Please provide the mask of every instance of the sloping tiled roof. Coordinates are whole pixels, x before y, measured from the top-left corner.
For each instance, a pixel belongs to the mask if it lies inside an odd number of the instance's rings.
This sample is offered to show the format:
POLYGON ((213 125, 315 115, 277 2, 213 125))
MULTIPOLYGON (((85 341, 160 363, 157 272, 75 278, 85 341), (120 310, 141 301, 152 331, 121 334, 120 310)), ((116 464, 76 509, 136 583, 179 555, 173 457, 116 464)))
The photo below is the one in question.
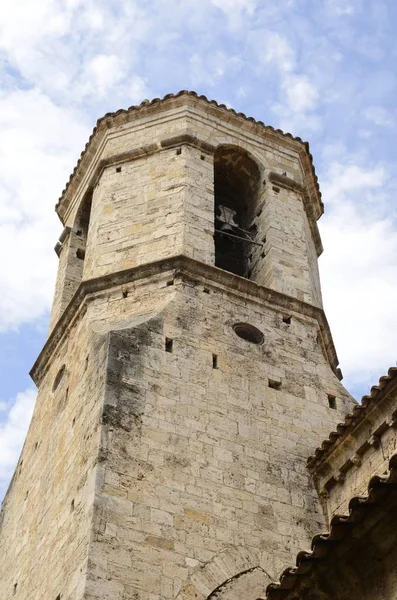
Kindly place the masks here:
MULTIPOLYGON (((332 518, 329 532, 325 534, 319 534, 313 537, 310 552, 301 551, 297 556, 295 568, 288 568, 284 570, 278 583, 270 583, 266 590, 266 600, 284 600, 301 585, 308 582, 316 567, 321 565, 326 567, 328 559, 336 549, 337 545, 348 544, 350 540, 354 538, 358 540, 362 538, 363 523, 364 519, 371 519, 370 513, 377 510, 381 511, 386 499, 390 498, 393 491, 397 490, 397 453, 389 460, 389 475, 385 477, 375 476, 371 478, 368 487, 368 496, 352 498, 349 504, 349 515, 345 516, 336 515, 332 518)), ((393 513, 396 509, 394 505, 397 504, 397 495, 394 496, 393 513)))
POLYGON ((151 100, 145 100, 138 105, 134 105, 126 109, 121 109, 115 112, 111 112, 107 113, 98 120, 92 132, 64 189, 56 206, 57 209, 64 196, 80 164, 101 124, 110 120, 120 115, 126 115, 130 113, 142 110, 154 105, 182 96, 190 96, 202 100, 223 110, 260 126, 269 131, 271 131, 303 144, 307 152, 312 168, 313 177, 320 202, 321 202, 321 194, 313 163, 313 158, 309 149, 309 143, 303 141, 300 137, 296 137, 289 133, 284 133, 281 129, 276 129, 269 125, 265 125, 262 121, 258 121, 251 117, 246 116, 244 113, 235 111, 234 109, 228 107, 224 104, 220 104, 214 100, 210 100, 204 95, 199 95, 194 91, 182 90, 175 94, 170 93, 161 98, 155 98, 151 100))
POLYGON ((370 394, 362 396, 361 403, 354 407, 353 411, 345 416, 344 422, 338 424, 336 430, 330 433, 328 439, 324 440, 319 448, 317 448, 313 456, 309 457, 307 463, 309 468, 313 469, 332 449, 337 440, 349 434, 353 428, 363 419, 365 419, 367 413, 370 408, 379 398, 379 396, 391 382, 397 378, 397 367, 391 367, 388 371, 387 375, 380 377, 379 383, 371 388, 370 394))

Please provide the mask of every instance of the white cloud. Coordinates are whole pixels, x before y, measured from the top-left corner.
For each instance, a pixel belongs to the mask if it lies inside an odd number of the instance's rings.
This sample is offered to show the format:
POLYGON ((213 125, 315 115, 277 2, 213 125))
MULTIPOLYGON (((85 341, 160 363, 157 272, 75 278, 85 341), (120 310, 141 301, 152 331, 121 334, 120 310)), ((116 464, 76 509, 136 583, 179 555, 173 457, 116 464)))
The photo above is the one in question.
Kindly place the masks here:
POLYGON ((112 88, 118 84, 124 77, 125 73, 125 67, 121 58, 115 55, 98 54, 89 61, 85 67, 84 72, 84 78, 87 78, 89 83, 87 87, 91 88, 93 86, 96 93, 103 96, 112 88))
POLYGON ((209 57, 204 56, 196 52, 191 56, 189 61, 190 69, 190 79, 194 87, 199 87, 203 85, 214 86, 224 74, 227 69, 233 68, 237 70, 241 68, 238 57, 227 56, 222 52, 217 52, 209 57))
POLYGON ((380 106, 373 106, 365 109, 363 112, 364 117, 368 120, 379 126, 394 126, 394 121, 389 112, 384 108, 380 106))
MULTIPOLYGON (((365 168, 359 165, 346 162, 342 163, 334 161, 327 166, 327 176, 323 179, 322 186, 322 190, 328 206, 331 203, 345 203, 345 206, 350 206, 354 200, 360 200, 355 196, 348 196, 352 192, 359 192, 364 191, 364 198, 369 199, 368 191, 384 186, 386 179, 386 171, 384 166, 380 165, 370 168, 365 168)), ((361 197, 361 207, 365 204, 364 199, 361 197)))
POLYGON ((260 46, 258 49, 260 59, 262 63, 273 63, 282 72, 288 73, 292 71, 295 65, 296 59, 295 52, 290 45, 284 36, 276 32, 264 30, 264 31, 259 32, 260 46))
POLYGON ((389 186, 388 171, 385 166, 380 165, 369 168, 359 164, 334 163, 330 165, 328 173, 323 179, 322 187, 325 204, 328 209, 320 224, 325 251, 320 261, 325 307, 328 316, 347 385, 366 384, 367 390, 392 365, 396 364, 397 354, 395 343, 395 332, 397 328, 397 314, 395 310, 395 301, 397 294, 397 224, 390 209, 390 196, 393 192, 389 186))
POLYGON ((301 75, 285 73, 282 78, 280 102, 274 104, 272 108, 274 113, 280 117, 280 126, 283 131, 291 131, 298 135, 302 131, 319 131, 322 126, 322 118, 316 111, 318 108, 319 94, 317 88, 309 79, 306 75, 301 75))
POLYGON ((293 112, 304 112, 315 108, 319 95, 318 91, 312 82, 310 82, 307 76, 289 75, 285 77, 282 87, 286 95, 286 103, 289 109, 293 112))
POLYGON ((347 2, 343 0, 326 0, 326 5, 331 12, 338 16, 348 15, 346 16, 352 15, 356 12, 357 8, 357 2, 347 2), (356 4, 356 6, 353 5, 356 4))
POLYGON ((265 30, 261 30, 250 33, 250 43, 257 55, 260 63, 265 68, 265 72, 269 78, 268 69, 275 69, 279 80, 277 99, 271 106, 272 110, 280 119, 279 126, 285 131, 299 131, 304 124, 305 130, 318 130, 321 126, 320 116, 314 112, 318 109, 320 97, 317 87, 312 76, 307 75, 299 65, 296 49, 288 39, 286 35, 275 31, 265 30))
POLYGON ((257 5, 258 4, 256 0, 211 0, 212 4, 223 11, 226 15, 230 16, 236 13, 246 12, 248 15, 252 15, 257 5))
POLYGON ((6 403, 2 402, 2 408, 4 411, 4 405, 7 404, 8 411, 4 420, 0 422, 0 498, 6 490, 6 487, 18 460, 31 418, 36 398, 36 390, 30 388, 18 394, 14 400, 6 403))
POLYGON ((0 330, 17 327, 20 323, 33 320, 50 307, 57 261, 53 248, 62 227, 55 214, 54 206, 89 131, 76 112, 67 108, 58 107, 39 91, 34 89, 13 91, 0 97, 0 126, 2 133, 0 140, 0 159, 2 166, 2 176, 0 180, 0 254, 3 258, 0 274, 0 330))

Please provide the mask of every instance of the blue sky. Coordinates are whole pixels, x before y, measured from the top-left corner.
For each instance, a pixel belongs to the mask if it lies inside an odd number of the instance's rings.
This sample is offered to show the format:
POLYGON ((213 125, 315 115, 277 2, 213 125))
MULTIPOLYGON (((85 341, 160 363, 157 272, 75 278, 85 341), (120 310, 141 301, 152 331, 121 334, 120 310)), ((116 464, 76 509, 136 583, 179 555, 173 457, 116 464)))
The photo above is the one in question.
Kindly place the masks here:
POLYGON ((395 140, 396 136, 397 46, 395 39, 397 4, 392 0, 147 0, 143 1, 125 0, 18 0, 0 5, 0 160, 0 251, 3 258, 0 279, 0 498, 7 487, 29 423, 36 392, 27 374, 45 339, 57 264, 53 247, 62 229, 53 208, 97 119, 105 113, 182 89, 192 89, 310 142, 327 212, 319 224, 325 250, 320 262, 325 306, 348 389, 359 399, 397 359, 394 337, 397 329, 397 221, 395 140))

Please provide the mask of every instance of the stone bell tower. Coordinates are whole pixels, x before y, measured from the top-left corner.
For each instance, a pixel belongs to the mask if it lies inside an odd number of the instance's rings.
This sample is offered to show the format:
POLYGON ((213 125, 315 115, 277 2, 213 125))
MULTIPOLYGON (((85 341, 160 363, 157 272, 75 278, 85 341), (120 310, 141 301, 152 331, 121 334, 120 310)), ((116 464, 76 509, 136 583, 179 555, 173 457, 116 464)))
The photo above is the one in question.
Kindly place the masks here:
POLYGON ((352 400, 341 384, 337 358, 322 307, 317 258, 322 250, 316 222, 324 211, 308 144, 189 91, 105 115, 98 122, 56 207, 64 228, 56 247, 59 266, 49 337, 31 372, 40 394, 19 463, 3 505, 0 538, 0 597, 4 600, 196 600, 264 597, 266 586, 326 522, 306 465, 307 457, 350 407, 352 400))

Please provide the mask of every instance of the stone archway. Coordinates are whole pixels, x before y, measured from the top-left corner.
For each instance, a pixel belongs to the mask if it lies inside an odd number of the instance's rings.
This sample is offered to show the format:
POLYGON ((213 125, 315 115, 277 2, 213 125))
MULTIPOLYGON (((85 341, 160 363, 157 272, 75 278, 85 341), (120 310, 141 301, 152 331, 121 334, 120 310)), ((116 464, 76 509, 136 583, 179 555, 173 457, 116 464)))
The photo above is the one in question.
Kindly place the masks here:
POLYGON ((267 586, 270 582, 270 578, 261 567, 257 566, 247 571, 238 574, 225 582, 208 596, 207 600, 240 600, 244 597, 244 600, 255 600, 265 597, 265 591, 267 586))
POLYGON ((271 582, 271 578, 261 566, 259 553, 243 547, 225 549, 202 567, 197 568, 192 574, 175 600, 239 600, 243 598, 247 600, 256 600, 264 597, 266 587, 271 582))

